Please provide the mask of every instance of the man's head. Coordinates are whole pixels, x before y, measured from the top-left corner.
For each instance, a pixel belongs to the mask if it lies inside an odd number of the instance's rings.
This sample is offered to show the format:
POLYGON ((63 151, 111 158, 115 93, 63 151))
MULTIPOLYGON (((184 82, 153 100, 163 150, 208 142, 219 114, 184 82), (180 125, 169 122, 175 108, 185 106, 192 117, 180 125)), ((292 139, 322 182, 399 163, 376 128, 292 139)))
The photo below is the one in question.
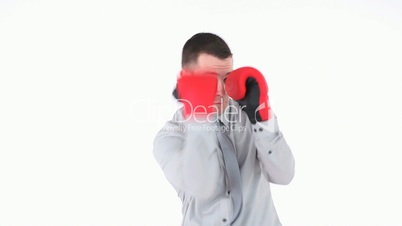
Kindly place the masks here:
POLYGON ((217 93, 215 97, 214 104, 218 111, 218 114, 222 114, 228 104, 229 98, 224 88, 224 80, 229 73, 233 70, 233 62, 231 50, 225 41, 217 35, 210 33, 197 33, 188 40, 185 44, 182 51, 182 68, 186 70, 193 71, 213 72, 217 74, 218 82, 217 93))

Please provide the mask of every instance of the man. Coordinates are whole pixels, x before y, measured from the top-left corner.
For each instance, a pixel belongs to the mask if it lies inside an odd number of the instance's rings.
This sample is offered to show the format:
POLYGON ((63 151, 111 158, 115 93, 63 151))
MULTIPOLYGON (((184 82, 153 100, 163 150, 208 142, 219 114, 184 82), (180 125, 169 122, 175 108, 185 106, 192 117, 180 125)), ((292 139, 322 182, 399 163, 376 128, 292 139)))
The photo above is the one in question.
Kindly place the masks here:
POLYGON ((226 42, 214 33, 197 33, 185 43, 182 53, 182 68, 174 94, 183 105, 175 114, 172 120, 168 121, 154 139, 154 155, 169 181, 174 187, 182 201, 183 226, 207 226, 224 225, 247 226, 281 226, 271 196, 270 183, 281 184, 289 184, 294 175, 294 159, 291 151, 278 127, 277 120, 269 105, 268 88, 263 75, 256 68, 244 67, 233 70, 232 54, 226 42))

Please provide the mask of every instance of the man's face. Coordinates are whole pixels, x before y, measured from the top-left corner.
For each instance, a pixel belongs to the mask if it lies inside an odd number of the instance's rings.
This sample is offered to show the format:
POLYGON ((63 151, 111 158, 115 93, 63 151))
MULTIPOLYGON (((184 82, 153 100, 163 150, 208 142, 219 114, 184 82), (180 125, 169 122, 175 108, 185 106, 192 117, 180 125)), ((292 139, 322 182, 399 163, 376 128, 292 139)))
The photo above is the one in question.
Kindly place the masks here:
POLYGON ((225 90, 224 84, 224 80, 227 76, 233 69, 233 61, 232 57, 227 58, 222 60, 218 58, 208 54, 200 54, 196 63, 191 65, 188 69, 196 71, 212 72, 217 74, 218 83, 217 92, 214 101, 214 105, 216 108, 219 115, 223 113, 228 105, 229 98, 225 90))

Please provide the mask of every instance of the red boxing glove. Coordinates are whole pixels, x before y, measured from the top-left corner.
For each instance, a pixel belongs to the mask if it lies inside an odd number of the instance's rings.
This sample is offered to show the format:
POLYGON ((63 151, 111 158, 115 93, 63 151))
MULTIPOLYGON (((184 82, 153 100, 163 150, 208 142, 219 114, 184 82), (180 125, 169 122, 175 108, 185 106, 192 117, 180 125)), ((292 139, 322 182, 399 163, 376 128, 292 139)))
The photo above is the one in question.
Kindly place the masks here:
POLYGON ((192 115, 197 117, 201 116, 206 116, 210 113, 215 112, 214 101, 215 96, 217 91, 217 75, 213 73, 199 72, 190 72, 182 70, 179 77, 177 81, 177 94, 178 100, 184 104, 184 110, 183 114, 185 118, 186 118, 192 115))
POLYGON ((231 72, 228 76, 225 82, 225 86, 227 94, 236 101, 238 102, 242 109, 242 110, 246 112, 252 124, 254 124, 258 121, 265 121, 270 119, 273 114, 269 103, 268 90, 268 86, 264 77, 261 72, 256 69, 252 67, 241 67, 231 72))

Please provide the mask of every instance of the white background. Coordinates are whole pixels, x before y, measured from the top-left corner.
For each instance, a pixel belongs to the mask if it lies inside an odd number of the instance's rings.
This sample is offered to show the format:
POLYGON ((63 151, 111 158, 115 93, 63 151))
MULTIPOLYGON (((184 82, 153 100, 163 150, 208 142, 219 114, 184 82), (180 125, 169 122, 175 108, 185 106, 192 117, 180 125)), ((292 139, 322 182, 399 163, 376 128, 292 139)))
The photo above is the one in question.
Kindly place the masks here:
POLYGON ((214 32, 226 40, 234 54, 235 68, 247 65, 256 67, 264 73, 270 87, 271 104, 296 160, 296 175, 291 184, 286 186, 272 185, 274 201, 283 226, 387 226, 402 225, 401 141, 402 129, 402 4, 395 0, 336 0, 232 1, 161 0, 135 1, 122 0, 112 1, 79 0, 63 1, 37 0, 0 0, 0 225, 111 226, 178 226, 181 221, 181 203, 174 190, 164 177, 152 154, 154 135, 172 115, 176 106, 171 94, 180 65, 181 48, 188 38, 200 31, 214 32))

